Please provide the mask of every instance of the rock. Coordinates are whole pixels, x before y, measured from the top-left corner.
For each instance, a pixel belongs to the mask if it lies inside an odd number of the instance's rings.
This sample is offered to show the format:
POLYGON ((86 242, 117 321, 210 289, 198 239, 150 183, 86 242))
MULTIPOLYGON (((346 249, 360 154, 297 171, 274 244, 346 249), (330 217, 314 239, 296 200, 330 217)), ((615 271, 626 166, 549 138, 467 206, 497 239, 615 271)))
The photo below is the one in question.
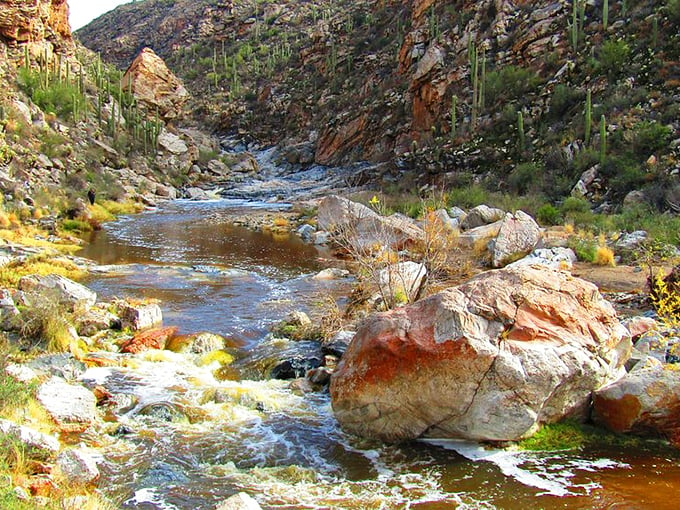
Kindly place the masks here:
POLYGON ((218 335, 210 333, 201 333, 196 335, 191 345, 191 352, 195 354, 205 354, 213 351, 225 349, 225 339, 218 335))
POLYGON ((648 201, 647 197, 644 191, 638 190, 633 190, 626 194, 623 200, 623 207, 626 208, 634 207, 640 205, 647 205, 648 201))
POLYGON ((479 243, 485 241, 490 241, 498 235, 503 221, 498 221, 488 225, 481 226, 467 230, 458 235, 457 240, 462 247, 473 248, 479 243))
POLYGON ((444 209, 439 209, 433 212, 433 216, 436 222, 437 222, 443 226, 444 230, 451 232, 458 231, 460 226, 460 222, 458 218, 454 219, 450 218, 448 212, 444 209))
POLYGON ((37 393, 37 398, 54 420, 60 429, 64 432, 82 432, 96 421, 96 399, 92 392, 80 385, 69 384, 59 377, 53 377, 40 386, 37 393))
POLYGON ((379 244, 395 249, 400 249, 411 243, 420 242, 424 239, 424 231, 409 218, 403 215, 397 214, 387 217, 380 216, 371 209, 363 205, 331 194, 319 203, 318 214, 318 225, 320 229, 336 233, 341 239, 342 244, 351 245, 353 249, 363 250, 379 244))
POLYGON ((293 311, 289 313, 284 321, 287 325, 299 327, 303 327, 310 326, 312 322, 308 315, 301 311, 293 311))
POLYGON ((195 187, 190 187, 185 190, 185 196, 190 200, 211 200, 211 195, 203 189, 195 187))
POLYGON ((189 150, 185 142, 180 137, 175 134, 163 129, 157 138, 157 142, 160 148, 177 155, 187 153, 189 150))
POLYGON ((645 231, 639 230, 629 233, 625 233, 616 241, 615 246, 620 249, 630 250, 634 250, 638 248, 641 243, 645 242, 648 238, 648 233, 645 231))
POLYGON ((655 330, 651 330, 637 338, 635 344, 635 348, 643 354, 654 358, 660 362, 665 362, 668 345, 667 340, 661 332, 655 330))
POLYGON ((24 383, 28 383, 37 379, 38 375, 36 371, 25 365, 21 364, 10 364, 6 366, 5 371, 6 373, 18 381, 24 383))
POLYGON ((168 185, 156 184, 155 194, 160 197, 165 198, 172 200, 176 199, 178 196, 178 191, 173 187, 168 185))
POLYGON ((70 353, 45 355, 34 358, 25 365, 40 375, 45 375, 56 376, 65 380, 70 381, 78 379, 85 371, 88 367, 82 361, 78 360, 70 353))
POLYGON ((422 264, 411 261, 408 261, 390 265, 379 272, 379 284, 381 296, 390 301, 389 305, 401 304, 415 301, 418 297, 420 293, 427 276, 427 268, 422 264))
POLYGON ((0 419, 0 433, 1 433, 21 442, 29 451, 30 457, 47 460, 54 457, 60 448, 60 443, 56 438, 27 427, 18 425, 8 420, 0 419))
POLYGON ((537 264, 557 270, 572 270, 573 263, 577 261, 577 256, 571 248, 557 247, 553 248, 540 248, 535 250, 525 257, 508 265, 507 267, 513 267, 523 265, 533 265, 537 264))
POLYGON ((16 330, 21 328, 20 313, 14 302, 10 291, 6 289, 0 289, 0 329, 7 331, 16 330))
POLYGON ((184 104, 189 99, 189 94, 181 82, 167 67, 164 61, 151 49, 147 47, 141 50, 123 76, 121 86, 123 90, 131 89, 134 96, 151 114, 157 110, 162 118, 169 120, 174 119, 180 115, 184 104))
POLYGON ((630 433, 642 435, 666 436, 676 447, 680 447, 680 379, 676 370, 666 368, 658 362, 639 364, 623 378, 595 392, 593 399, 593 419, 598 423, 617 433, 630 433))
POLYGON ((499 232, 493 244, 492 257, 492 265, 496 268, 502 267, 507 264, 514 261, 532 251, 540 241, 541 237, 541 229, 532 217, 522 211, 517 211, 515 214, 507 213, 500 226, 499 232))
POLYGON ((69 486, 76 485, 89 485, 94 483, 99 479, 100 475, 96 460, 87 450, 79 449, 69 449, 63 451, 58 455, 56 465, 59 472, 69 486))
POLYGON ((321 271, 312 277, 313 279, 318 280, 333 280, 340 279, 348 277, 351 273, 347 270, 338 268, 328 268, 321 271))
POLYGON ((208 170, 217 177, 221 178, 225 178, 229 175, 230 171, 229 167, 223 162, 220 160, 214 159, 209 161, 207 165, 208 170))
POLYGON ((121 346, 120 351, 124 353, 138 354, 145 351, 153 349, 165 349, 168 340, 177 333, 178 328, 175 326, 170 327, 155 328, 144 331, 137 334, 132 338, 124 342, 121 346))
POLYGON ((121 329, 121 319, 104 308, 93 308, 81 315, 78 315, 75 319, 75 325, 77 333, 84 336, 92 336, 101 331, 111 329, 121 329))
POLYGON ((621 377, 632 348, 626 329, 618 322, 614 308, 601 297, 595 285, 562 272, 535 266, 521 266, 482 273, 463 285, 449 289, 405 307, 372 316, 359 329, 332 378, 330 390, 334 414, 344 429, 361 436, 389 441, 401 441, 421 437, 456 438, 497 441, 515 440, 532 435, 540 424, 556 422, 568 416, 584 417, 593 391, 621 377))
POLYGON ((645 334, 657 328, 658 324, 656 320, 650 317, 638 316, 621 321, 628 330, 633 341, 635 341, 645 334))
POLYGON ((0 34, 5 41, 14 41, 19 43, 32 42, 40 42, 50 39, 72 46, 72 39, 68 16, 68 6, 66 0, 37 0, 29 2, 19 2, 15 0, 0 0, 0 34))
POLYGON ((504 218, 506 213, 500 209, 494 208, 484 205, 480 205, 470 210, 466 216, 461 222, 461 229, 468 230, 478 227, 491 224, 501 220, 504 218))
POLYGON ((245 493, 241 492, 230 497, 219 505, 217 506, 215 510, 261 510, 260 506, 255 499, 245 493))
POLYGON ((118 312, 122 321, 124 326, 130 327, 134 330, 141 330, 151 328, 157 326, 162 323, 162 312, 160 307, 157 303, 138 304, 138 305, 123 301, 117 303, 118 307, 118 312))
POLYGON ((284 380, 295 379, 306 376, 307 372, 312 369, 317 368, 321 366, 322 360, 318 357, 309 357, 295 356, 288 359, 281 361, 271 370, 270 377, 274 379, 284 380))
POLYGON ((54 274, 44 276, 36 275, 23 276, 19 281, 18 286, 20 290, 28 294, 38 295, 45 299, 56 300, 61 306, 66 306, 69 311, 73 311, 77 310, 82 313, 92 307, 96 301, 97 294, 84 286, 60 275, 54 274))
POLYGON ((336 333, 330 340, 323 341, 322 346, 322 353, 326 355, 333 355, 341 358, 346 351, 356 332, 341 330, 336 333))
POLYGON ((308 242, 312 242, 313 238, 313 234, 316 232, 316 228, 314 226, 307 224, 302 224, 297 230, 298 235, 300 236, 303 241, 308 242))
POLYGON ((313 244, 318 245, 323 245, 327 244, 330 240, 330 235, 329 233, 325 231, 320 231, 322 232, 315 232, 312 236, 312 240, 313 244))
POLYGON ((322 386, 328 384, 330 381, 333 370, 327 367, 323 366, 321 367, 315 368, 308 371, 307 375, 307 379, 313 384, 322 386))

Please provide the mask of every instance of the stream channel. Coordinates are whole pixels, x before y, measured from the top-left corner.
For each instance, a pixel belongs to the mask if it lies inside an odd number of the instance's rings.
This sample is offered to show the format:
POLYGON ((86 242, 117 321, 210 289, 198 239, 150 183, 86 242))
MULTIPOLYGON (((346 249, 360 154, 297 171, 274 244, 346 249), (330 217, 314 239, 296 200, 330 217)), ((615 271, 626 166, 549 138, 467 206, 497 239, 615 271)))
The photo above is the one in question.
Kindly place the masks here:
POLYGON ((268 327, 295 309, 312 311, 319 294, 346 295, 351 280, 321 281, 311 277, 330 263, 327 254, 292 238, 253 232, 230 223, 227 211, 270 205, 232 200, 204 202, 174 201, 153 211, 117 220, 98 232, 82 255, 110 268, 84 282, 105 299, 117 296, 161 299, 165 325, 177 325, 182 333, 209 331, 228 338, 239 376, 235 381, 215 378, 215 365, 198 366, 191 355, 166 351, 141 354, 122 367, 90 368, 81 378, 104 386, 112 393, 132 396, 134 405, 117 417, 122 433, 100 446, 101 490, 123 509, 211 509, 232 494, 243 490, 256 498, 263 508, 441 509, 460 508, 548 509, 563 508, 677 508, 677 491, 680 486, 680 456, 669 447, 653 443, 644 449, 605 445, 593 449, 555 453, 485 450, 477 445, 449 441, 387 445, 350 436, 340 430, 333 417, 327 393, 295 394, 289 387, 290 381, 268 380, 258 368, 258 360, 291 346, 268 336, 268 327))

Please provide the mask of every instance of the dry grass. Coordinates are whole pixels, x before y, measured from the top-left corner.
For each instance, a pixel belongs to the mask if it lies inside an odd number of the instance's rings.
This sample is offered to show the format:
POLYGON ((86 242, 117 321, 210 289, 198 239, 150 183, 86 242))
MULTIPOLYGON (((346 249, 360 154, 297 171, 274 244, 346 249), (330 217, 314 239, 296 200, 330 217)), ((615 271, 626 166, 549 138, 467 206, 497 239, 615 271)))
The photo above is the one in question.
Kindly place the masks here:
POLYGON ((614 252, 609 248, 605 246, 598 246, 595 253, 594 262, 596 265, 605 266, 610 266, 614 267, 616 265, 614 256, 614 252))
POLYGON ((16 288, 20 279, 24 276, 31 275, 42 275, 57 274, 73 280, 82 279, 85 275, 85 271, 69 260, 64 258, 54 258, 47 255, 37 255, 24 261, 13 262, 1 268, 0 269, 0 286, 12 288, 16 288))

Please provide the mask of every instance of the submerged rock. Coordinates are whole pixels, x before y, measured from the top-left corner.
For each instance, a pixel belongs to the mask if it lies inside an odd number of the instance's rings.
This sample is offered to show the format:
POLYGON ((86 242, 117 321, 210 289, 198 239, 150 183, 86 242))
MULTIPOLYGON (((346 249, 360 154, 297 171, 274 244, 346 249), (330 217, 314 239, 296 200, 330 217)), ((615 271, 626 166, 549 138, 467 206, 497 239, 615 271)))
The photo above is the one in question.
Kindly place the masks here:
POLYGON ((445 437, 478 440, 515 440, 531 435, 541 423, 557 422, 567 416, 585 417, 592 391, 620 378, 631 350, 629 333, 618 321, 613 307, 602 298, 594 285, 563 272, 533 266, 509 268, 484 273, 462 285, 446 290, 407 307, 372 316, 357 332, 331 381, 332 406, 342 428, 358 435, 390 441, 408 440, 420 437, 445 437))

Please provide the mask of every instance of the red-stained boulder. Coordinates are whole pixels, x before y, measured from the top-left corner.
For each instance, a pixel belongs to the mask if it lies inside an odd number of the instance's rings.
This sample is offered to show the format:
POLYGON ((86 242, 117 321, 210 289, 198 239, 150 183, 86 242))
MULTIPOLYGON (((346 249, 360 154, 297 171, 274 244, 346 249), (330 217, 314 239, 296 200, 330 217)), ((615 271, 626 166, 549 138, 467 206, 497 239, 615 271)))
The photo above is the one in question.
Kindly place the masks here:
POLYGON ((152 349, 164 349, 169 339, 173 337, 177 332, 178 328, 174 325, 173 327, 155 328, 137 334, 132 338, 123 343, 121 347, 121 352, 128 353, 137 354, 144 351, 152 349))
POLYGON ((680 374, 675 365, 665 365, 649 357, 645 363, 641 362, 622 379, 597 391, 594 395, 594 420, 616 433, 630 433, 646 436, 667 437, 676 447, 680 447, 680 374))
POLYGON ((591 392, 620 378, 624 374, 623 365, 630 355, 631 343, 627 331, 618 321, 611 305, 603 299, 594 285, 564 272, 536 266, 521 266, 486 272, 460 286, 446 290, 409 306, 373 316, 359 329, 332 379, 330 391, 335 415, 343 428, 358 435, 390 441, 408 440, 420 437, 446 437, 479 440, 515 440, 531 435, 541 423, 555 422, 567 416, 586 416, 591 392))

